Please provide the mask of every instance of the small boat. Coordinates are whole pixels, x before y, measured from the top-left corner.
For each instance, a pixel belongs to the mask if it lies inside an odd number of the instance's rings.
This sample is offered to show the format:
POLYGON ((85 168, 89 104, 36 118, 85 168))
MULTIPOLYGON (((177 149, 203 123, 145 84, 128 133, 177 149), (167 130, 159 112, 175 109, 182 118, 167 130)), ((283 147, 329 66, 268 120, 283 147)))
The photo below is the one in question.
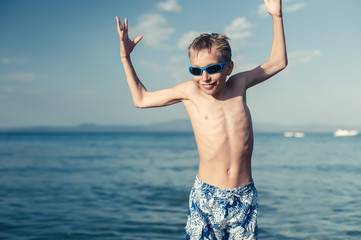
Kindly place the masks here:
POLYGON ((359 134, 360 133, 356 130, 351 130, 339 129, 335 131, 334 134, 335 137, 340 137, 351 136, 355 136, 359 134))
POLYGON ((302 138, 305 137, 305 133, 301 132, 295 132, 294 137, 298 138, 302 138))
POLYGON ((284 132, 284 137, 293 137, 294 135, 294 133, 292 132, 284 132))
POLYGON ((305 137, 305 133, 301 132, 292 132, 286 131, 288 132, 284 132, 284 137, 290 137, 301 138, 305 137))

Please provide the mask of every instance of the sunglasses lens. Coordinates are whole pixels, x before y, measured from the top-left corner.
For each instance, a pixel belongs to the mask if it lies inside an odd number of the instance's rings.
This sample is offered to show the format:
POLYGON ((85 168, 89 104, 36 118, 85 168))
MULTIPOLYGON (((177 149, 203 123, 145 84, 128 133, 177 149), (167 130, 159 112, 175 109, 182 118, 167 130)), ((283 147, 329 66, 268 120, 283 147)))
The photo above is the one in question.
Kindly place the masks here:
POLYGON ((197 76, 201 76, 204 69, 205 69, 208 74, 214 74, 219 72, 222 71, 222 70, 225 65, 229 63, 230 62, 226 62, 224 63, 214 64, 209 66, 205 68, 193 67, 189 67, 189 70, 191 74, 197 76))
POLYGON ((220 66, 222 65, 216 64, 218 65, 213 65, 209 67, 206 69, 209 74, 214 74, 220 71, 222 67, 220 66))
POLYGON ((201 75, 201 69, 196 67, 190 67, 190 70, 191 74, 196 75, 201 75))

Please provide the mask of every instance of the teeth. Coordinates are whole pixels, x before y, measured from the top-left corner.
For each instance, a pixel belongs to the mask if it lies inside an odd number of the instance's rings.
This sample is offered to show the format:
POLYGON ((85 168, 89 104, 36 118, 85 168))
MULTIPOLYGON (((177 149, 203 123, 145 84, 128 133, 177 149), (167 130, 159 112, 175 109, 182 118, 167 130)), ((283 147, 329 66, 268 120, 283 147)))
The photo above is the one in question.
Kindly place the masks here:
POLYGON ((214 83, 212 84, 202 84, 204 88, 209 89, 213 88, 214 87, 214 83))

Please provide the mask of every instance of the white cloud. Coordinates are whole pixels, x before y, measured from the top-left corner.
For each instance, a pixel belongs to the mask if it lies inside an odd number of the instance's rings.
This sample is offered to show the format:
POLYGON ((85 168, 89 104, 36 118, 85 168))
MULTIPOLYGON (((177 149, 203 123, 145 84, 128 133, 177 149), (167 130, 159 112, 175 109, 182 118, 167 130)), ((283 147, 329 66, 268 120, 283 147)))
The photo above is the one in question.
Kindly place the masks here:
POLYGON ((8 58, 3 58, 2 61, 4 64, 8 64, 12 61, 8 58))
POLYGON ((226 27, 225 26, 225 31, 228 32, 235 32, 244 30, 248 29, 252 27, 252 24, 248 22, 246 18, 244 17, 240 17, 235 19, 234 19, 230 25, 226 27))
POLYGON ((157 48, 163 47, 170 36, 175 30, 169 26, 167 20, 162 16, 158 14, 154 13, 149 13, 140 17, 138 23, 134 28, 129 30, 145 37, 142 41, 147 45, 157 48))
MULTIPOLYGON (((253 26, 245 17, 241 17, 233 20, 231 24, 225 27, 224 30, 225 34, 232 40, 243 40, 253 35, 251 31, 248 30, 253 26)), ((178 42, 178 47, 181 49, 187 49, 194 39, 204 32, 194 31, 190 31, 190 32, 183 34, 183 35, 178 42)), ((232 49, 233 48, 237 47, 235 41, 232 45, 232 49)))
POLYGON ((185 59, 184 55, 180 55, 178 56, 174 56, 170 58, 170 62, 175 63, 181 63, 185 61, 185 59))
POLYGON ((183 34, 183 35, 178 42, 178 47, 181 49, 187 49, 194 39, 200 35, 202 33, 200 32, 194 31, 190 31, 190 32, 183 34))
POLYGON ((11 87, 3 87, 5 88, 0 88, 0 94, 3 93, 11 93, 15 92, 15 89, 11 87))
POLYGON ((180 6, 178 4, 176 0, 167 0, 164 2, 160 2, 158 5, 159 9, 164 10, 162 11, 176 12, 180 12, 182 10, 180 6))
POLYGON ((235 74, 239 72, 248 71, 253 69, 259 65, 260 64, 253 63, 248 60, 243 56, 239 55, 232 57, 232 59, 234 63, 234 67, 233 74, 235 74))
POLYGON ((225 32, 228 37, 233 40, 242 40, 251 36, 252 34, 252 32, 248 31, 252 26, 253 25, 249 22, 247 20, 245 17, 240 17, 235 19, 234 19, 230 25, 225 27, 225 32))
POLYGON ((288 54, 289 62, 291 64, 305 64, 311 61, 312 59, 321 55, 321 51, 317 50, 313 50, 315 51, 300 51, 292 52, 288 54))
POLYGON ((296 12, 305 7, 307 5, 304 3, 294 3, 296 4, 287 5, 289 4, 285 5, 284 10, 284 12, 288 13, 292 12, 296 12))
POLYGON ((19 72, 15 73, 9 73, 4 75, 0 77, 0 80, 17 81, 30 81, 35 79, 35 73, 31 72, 19 72))
POLYGON ((27 59, 23 59, 11 58, 3 58, 2 61, 3 64, 13 64, 13 63, 18 65, 22 65, 26 63, 27 61, 27 59))
POLYGON ((157 62, 147 60, 143 60, 138 63, 143 67, 146 67, 150 69, 155 72, 162 73, 162 75, 166 75, 171 77, 169 78, 176 84, 183 82, 186 80, 190 79, 189 73, 186 68, 182 68, 182 66, 185 66, 179 61, 182 60, 183 62, 184 58, 180 59, 182 57, 174 57, 176 58, 171 58, 171 62, 168 63, 164 65, 165 64, 160 64, 157 62))
POLYGON ((267 16, 268 14, 268 12, 264 3, 263 4, 259 4, 257 12, 258 15, 263 16, 267 16))

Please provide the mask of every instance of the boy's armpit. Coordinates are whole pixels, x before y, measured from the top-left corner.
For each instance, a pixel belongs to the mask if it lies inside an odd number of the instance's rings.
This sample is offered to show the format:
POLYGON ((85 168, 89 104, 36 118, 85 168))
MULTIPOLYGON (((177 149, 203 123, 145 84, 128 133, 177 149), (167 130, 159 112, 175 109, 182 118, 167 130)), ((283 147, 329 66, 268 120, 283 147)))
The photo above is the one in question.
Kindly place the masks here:
POLYGON ((271 76, 266 73, 265 69, 262 68, 262 65, 261 65, 248 72, 247 80, 246 82, 247 88, 249 88, 258 84, 266 80, 271 76))
POLYGON ((247 72, 241 72, 231 76, 227 81, 227 83, 232 89, 236 89, 238 92, 247 90, 246 89, 247 78, 249 73, 249 72, 245 71, 247 72))

